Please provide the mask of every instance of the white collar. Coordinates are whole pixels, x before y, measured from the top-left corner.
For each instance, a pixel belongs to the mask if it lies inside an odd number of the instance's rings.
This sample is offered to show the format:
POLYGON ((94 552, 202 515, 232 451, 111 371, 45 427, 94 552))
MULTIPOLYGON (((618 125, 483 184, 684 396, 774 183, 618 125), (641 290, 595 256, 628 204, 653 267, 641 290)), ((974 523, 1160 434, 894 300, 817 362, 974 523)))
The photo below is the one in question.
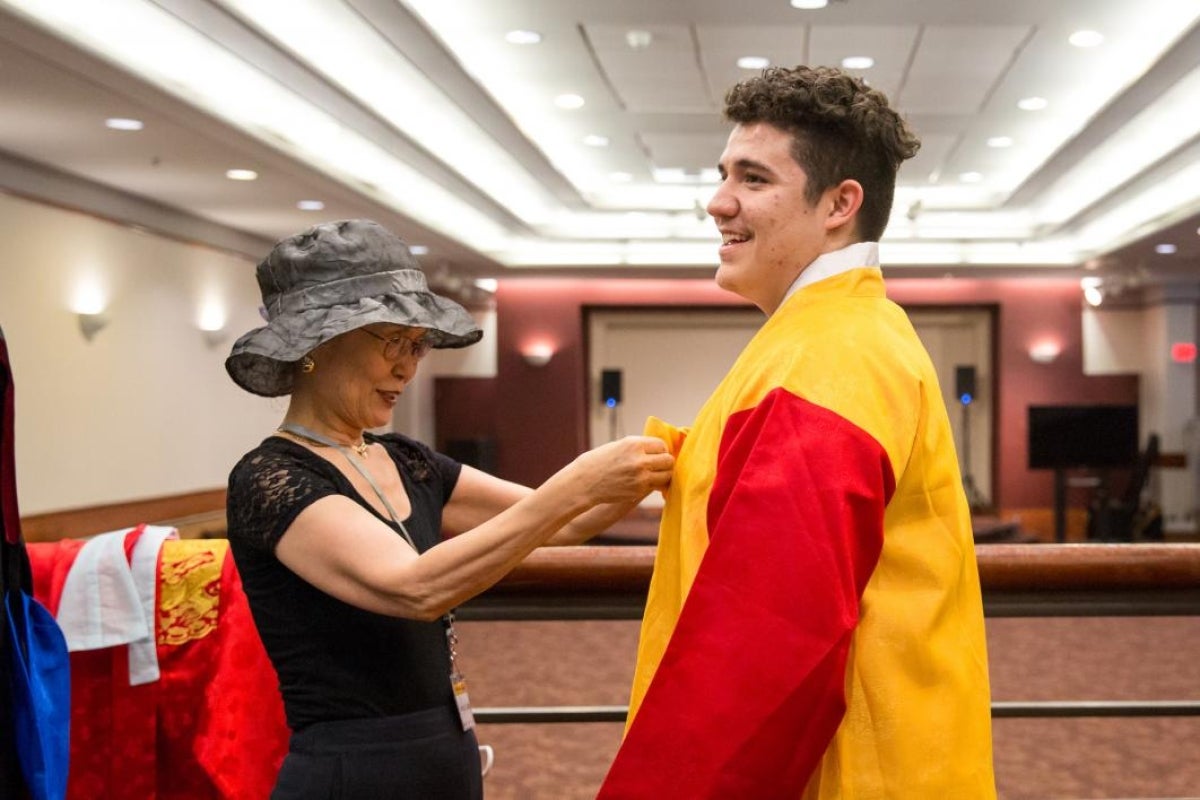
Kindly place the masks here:
POLYGON ((780 306, 798 290, 819 281, 852 269, 879 266, 878 242, 857 242, 840 249, 822 254, 815 259, 804 269, 787 290, 780 306))

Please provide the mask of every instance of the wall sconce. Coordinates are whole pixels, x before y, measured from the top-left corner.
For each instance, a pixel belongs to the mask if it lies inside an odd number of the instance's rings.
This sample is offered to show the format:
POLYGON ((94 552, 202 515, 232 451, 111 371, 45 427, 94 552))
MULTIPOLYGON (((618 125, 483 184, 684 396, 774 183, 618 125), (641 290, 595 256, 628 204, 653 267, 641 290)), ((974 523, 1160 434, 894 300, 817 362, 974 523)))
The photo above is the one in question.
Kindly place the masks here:
POLYGON ((226 332, 225 328, 227 315, 223 305, 215 300, 211 299, 205 302, 199 313, 198 327, 207 346, 212 349, 219 347, 226 337, 226 332))
POLYGON ((99 277, 88 274, 75 281, 71 291, 71 298, 67 307, 76 314, 80 330, 86 341, 90 341, 108 324, 109 319, 105 312, 108 304, 108 295, 99 277))
POLYGON ((210 329, 201 328, 200 331, 205 344, 211 349, 216 349, 227 339, 227 333, 224 328, 210 329))
POLYGON ((79 327, 85 339, 90 342, 100 330, 101 330, 108 324, 109 320, 108 316, 102 312, 79 312, 77 315, 79 327))
POLYGON ((1048 364, 1054 362, 1061 353, 1061 345, 1053 341, 1044 340, 1031 344, 1028 349, 1029 357, 1035 362, 1041 364, 1048 364))
POLYGON ((529 365, 533 367, 542 367, 549 363, 554 353, 554 349, 551 345, 544 343, 536 343, 524 347, 521 351, 521 355, 524 361, 529 365))

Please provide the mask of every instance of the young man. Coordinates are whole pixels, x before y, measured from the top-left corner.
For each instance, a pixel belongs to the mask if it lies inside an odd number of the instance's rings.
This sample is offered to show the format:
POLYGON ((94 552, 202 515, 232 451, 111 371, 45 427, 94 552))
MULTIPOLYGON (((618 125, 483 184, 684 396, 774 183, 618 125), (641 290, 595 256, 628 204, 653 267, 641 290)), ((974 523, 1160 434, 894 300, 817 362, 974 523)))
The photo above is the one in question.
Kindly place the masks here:
POLYGON ((994 798, 987 665, 980 591, 969 516, 950 426, 933 367, 903 310, 886 299, 876 251, 891 208, 897 169, 920 145, 881 93, 836 69, 774 69, 734 87, 726 97, 726 116, 736 124, 719 164, 723 182, 707 208, 722 234, 717 284, 757 304, 769 317, 687 431, 652 422, 649 429, 673 443, 678 456, 664 511, 657 559, 643 624, 626 737, 599 797, 769 800, 773 798, 994 798))

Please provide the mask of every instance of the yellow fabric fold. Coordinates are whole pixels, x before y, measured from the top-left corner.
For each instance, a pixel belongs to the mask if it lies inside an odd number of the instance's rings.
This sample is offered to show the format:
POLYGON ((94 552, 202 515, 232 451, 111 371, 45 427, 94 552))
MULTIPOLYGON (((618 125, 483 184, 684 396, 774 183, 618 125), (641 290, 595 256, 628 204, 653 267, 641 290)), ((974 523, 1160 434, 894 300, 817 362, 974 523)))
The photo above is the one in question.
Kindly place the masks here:
POLYGON ((755 407, 772 389, 781 388, 837 414, 872 436, 886 452, 896 480, 896 491, 884 513, 882 552, 861 599, 860 623, 854 633, 845 682, 847 713, 804 795, 805 799, 868 798, 995 797, 991 752, 990 701, 981 598, 969 516, 949 421, 933 367, 903 310, 886 299, 880 270, 863 267, 811 284, 791 296, 754 337, 687 430, 651 418, 645 431, 666 441, 677 459, 663 512, 658 549, 642 627, 630 706, 630 726, 651 684, 659 666, 708 546, 707 510, 725 424, 731 415, 755 407))

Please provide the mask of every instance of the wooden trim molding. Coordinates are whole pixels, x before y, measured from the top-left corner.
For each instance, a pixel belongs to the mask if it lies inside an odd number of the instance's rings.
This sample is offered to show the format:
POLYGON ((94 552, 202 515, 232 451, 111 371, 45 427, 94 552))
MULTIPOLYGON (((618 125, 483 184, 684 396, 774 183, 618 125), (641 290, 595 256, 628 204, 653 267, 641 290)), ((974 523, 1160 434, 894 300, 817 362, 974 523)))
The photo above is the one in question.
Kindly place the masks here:
POLYGON ((83 537, 134 526, 142 523, 171 524, 191 518, 211 516, 215 511, 220 513, 222 535, 224 530, 224 510, 226 502, 226 489, 220 488, 168 496, 45 513, 21 517, 22 534, 27 542, 40 542, 83 537))
POLYGON ((1155 467, 1171 469, 1183 469, 1187 467, 1187 457, 1185 452, 1165 452, 1160 454, 1154 463, 1155 467))

